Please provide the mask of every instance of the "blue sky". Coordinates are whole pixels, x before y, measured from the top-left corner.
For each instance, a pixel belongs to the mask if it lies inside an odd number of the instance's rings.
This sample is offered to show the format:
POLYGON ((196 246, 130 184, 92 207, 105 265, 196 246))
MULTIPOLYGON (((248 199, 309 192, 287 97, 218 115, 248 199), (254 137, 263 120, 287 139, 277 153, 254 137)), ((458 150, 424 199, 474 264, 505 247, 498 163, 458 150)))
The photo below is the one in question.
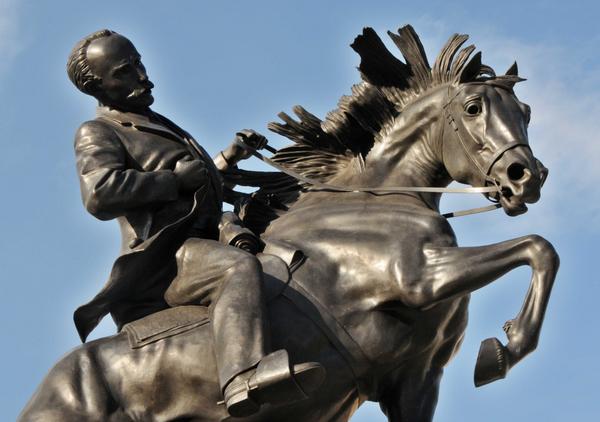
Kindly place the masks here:
MULTIPOLYGON (((94 101, 74 90, 65 74, 65 60, 73 44, 83 36, 104 26, 122 33, 136 43, 155 85, 155 108, 187 129, 213 154, 224 148, 238 129, 249 127, 266 133, 266 124, 298 103, 321 117, 358 81, 358 57, 348 46, 365 25, 382 33, 410 22, 421 36, 431 61, 452 32, 468 33, 488 63, 501 72, 516 59, 526 82, 517 87, 518 96, 533 107, 530 140, 535 153, 551 171, 540 202, 523 216, 511 219, 499 211, 452 221, 461 245, 483 245, 531 233, 541 234, 553 242, 561 256, 561 265, 538 350, 513 370, 507 379, 476 390, 471 382, 479 341, 492 336, 502 337, 502 324, 517 313, 528 283, 529 271, 523 267, 473 295, 465 344, 446 370, 435 421, 592 421, 600 414, 599 312, 598 237, 600 230, 600 202, 597 185, 600 174, 600 55, 599 6, 593 1, 550 2, 382 1, 149 1, 59 2, 0 0, 0 188, 4 203, 0 210, 0 272, 2 279, 0 331, 3 337, 0 353, 0 410, 3 420, 13 420, 52 364, 79 342, 72 323, 72 311, 100 289, 119 248, 117 223, 96 221, 84 211, 80 201, 72 147, 73 134, 78 125, 94 115, 94 101)), ((444 211, 482 205, 482 197, 458 197, 443 200, 444 211)), ((353 422, 386 420, 375 404, 367 404, 352 418, 353 422)), ((115 329, 106 321, 95 336, 109 335, 115 329)), ((281 146, 285 143, 271 134, 272 144, 281 146)))

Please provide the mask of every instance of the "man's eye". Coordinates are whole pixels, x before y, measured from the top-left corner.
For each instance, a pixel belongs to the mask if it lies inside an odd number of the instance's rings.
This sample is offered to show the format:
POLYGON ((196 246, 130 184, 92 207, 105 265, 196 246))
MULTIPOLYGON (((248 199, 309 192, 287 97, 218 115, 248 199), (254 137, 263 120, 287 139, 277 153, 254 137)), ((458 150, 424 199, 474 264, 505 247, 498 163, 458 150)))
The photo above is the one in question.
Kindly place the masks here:
POLYGON ((131 67, 130 65, 126 65, 117 69, 113 72, 113 75, 119 77, 119 76, 123 76, 128 73, 131 69, 131 67))

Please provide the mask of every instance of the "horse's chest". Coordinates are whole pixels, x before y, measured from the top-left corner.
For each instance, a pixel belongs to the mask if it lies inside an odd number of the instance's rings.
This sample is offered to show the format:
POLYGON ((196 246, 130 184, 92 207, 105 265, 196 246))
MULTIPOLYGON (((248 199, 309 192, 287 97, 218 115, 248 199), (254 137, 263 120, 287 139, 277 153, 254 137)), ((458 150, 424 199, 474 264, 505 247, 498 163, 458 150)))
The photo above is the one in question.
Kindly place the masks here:
MULTIPOLYGON (((420 213, 413 210, 397 210, 386 207, 355 207, 340 205, 332 208, 306 209, 301 213, 286 216, 282 224, 272 227, 270 232, 280 238, 290 241, 304 251, 309 258, 306 264, 297 271, 294 276, 350 334, 370 358, 390 357, 398 355, 398 348, 411 348, 414 344, 405 341, 414 331, 416 322, 420 320, 421 311, 407 309, 400 301, 402 281, 408 278, 419 278, 424 266, 423 245, 430 244, 452 246, 456 241, 446 220, 432 213, 420 213)), ((438 313, 431 311, 430 323, 444 326, 449 309, 438 313)))
MULTIPOLYGON (((317 256, 334 267, 340 284, 341 294, 355 300, 357 294, 364 298, 375 292, 384 301, 392 298, 385 297, 385 292, 394 295, 394 289, 406 278, 419 278, 424 265, 424 245, 455 246, 455 236, 446 220, 437 214, 418 212, 411 210, 372 206, 354 207, 340 207, 332 209, 311 210, 301 216, 303 221, 289 222, 285 230, 286 238, 291 239, 308 253, 317 256)), ((374 302, 372 296, 369 301, 374 302)))

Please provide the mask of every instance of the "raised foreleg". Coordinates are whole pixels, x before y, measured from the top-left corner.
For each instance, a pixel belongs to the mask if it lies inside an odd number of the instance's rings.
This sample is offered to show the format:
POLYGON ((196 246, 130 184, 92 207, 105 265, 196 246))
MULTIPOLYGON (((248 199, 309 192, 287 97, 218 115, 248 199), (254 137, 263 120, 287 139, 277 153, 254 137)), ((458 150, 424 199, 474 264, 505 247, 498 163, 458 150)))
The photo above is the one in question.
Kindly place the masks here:
POLYGON ((426 245, 423 250, 424 258, 424 267, 418 278, 400 280, 403 302, 411 307, 426 308, 446 299, 458 297, 472 292, 490 283, 515 268, 524 265, 529 265, 533 271, 529 289, 522 307, 517 317, 507 322, 504 327, 509 341, 506 346, 502 346, 496 338, 483 341, 478 360, 475 375, 475 383, 479 386, 504 377, 509 369, 535 349, 537 345, 546 309, 559 264, 559 258, 553 246, 540 236, 532 235, 491 245, 476 247, 441 247, 426 245))

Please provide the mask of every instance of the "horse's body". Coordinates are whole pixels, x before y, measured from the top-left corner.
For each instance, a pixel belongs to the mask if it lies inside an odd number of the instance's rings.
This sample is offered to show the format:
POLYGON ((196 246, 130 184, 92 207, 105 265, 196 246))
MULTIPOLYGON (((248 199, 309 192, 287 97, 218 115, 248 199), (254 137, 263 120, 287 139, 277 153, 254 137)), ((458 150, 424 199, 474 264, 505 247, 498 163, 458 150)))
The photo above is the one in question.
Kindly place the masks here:
MULTIPOLYGON (((427 392, 435 392, 442 369, 456 350, 466 328, 468 295, 446 300, 426 311, 403 306, 398 302, 399 288, 390 287, 391 279, 399 275, 396 271, 414 275, 422 267, 421 246, 432 241, 441 246, 452 246, 455 238, 446 220, 433 212, 424 212, 410 206, 391 207, 387 204, 367 206, 355 197, 351 203, 301 210, 290 218, 312 219, 319 215, 319 224, 301 234, 293 230, 281 234, 295 236, 308 259, 294 274, 294 292, 304 288, 314 296, 304 303, 295 304, 283 295, 269 302, 270 320, 274 347, 288 349, 293 361, 320 361, 330 375, 318 394, 293 406, 262 411, 254 420, 306 421, 310 420, 345 421, 366 398, 379 401, 390 393, 390 387, 419 384, 427 392), (348 352, 344 344, 336 348, 312 319, 320 319, 324 308, 324 326, 332 316, 356 343, 355 350, 348 352), (362 390, 358 391, 353 372, 362 369, 362 390), (352 368, 345 353, 354 353, 358 368, 352 368), (338 230, 325 230, 331 226, 331 219, 345 227, 338 230), (314 309, 311 318, 304 314, 307 305, 314 309), (331 248, 341 242, 352 247, 331 248), (377 266, 371 264, 376 255, 380 258, 377 266)), ((137 349, 132 349, 125 333, 88 343, 65 357, 49 374, 34 400, 38 409, 64 409, 66 402, 76 406, 66 420, 109 420, 114 411, 116 421, 124 408, 129 418, 142 421, 173 421, 194 414, 193 421, 221 420, 227 416, 224 406, 216 404, 221 400, 208 324, 190 331, 137 349)), ((419 390, 418 396, 405 401, 418 408, 415 400, 432 399, 419 390)), ((22 420, 35 421, 35 417, 26 410, 22 420)), ((52 421, 53 417, 43 412, 39 420, 52 421)), ((329 324, 332 331, 341 329, 329 324)))
MULTIPOLYGON (((304 253, 306 260, 295 270, 291 283, 268 304, 274 347, 287 349, 293 362, 319 361, 328 373, 323 385, 310 399, 278 408, 264 407, 252 420, 319 421, 345 421, 365 399, 378 401, 391 422, 430 421, 433 417, 442 370, 459 348, 466 326, 469 294, 518 266, 530 265, 533 271, 531 285, 520 314, 505 326, 509 340, 506 347, 488 340, 481 353, 475 378, 479 385, 503 377, 511 367, 535 348, 559 259, 550 244, 538 236, 529 236, 487 246, 460 249, 448 221, 438 213, 439 193, 378 194, 366 192, 334 192, 316 189, 303 192, 278 219, 271 221, 262 238, 268 243, 283 243, 304 253)), ((373 125, 374 141, 358 154, 337 154, 337 171, 330 171, 333 145, 319 159, 328 184, 357 187, 429 186, 446 187, 453 179, 476 186, 492 180, 511 194, 497 197, 508 214, 523 213, 523 203, 537 201, 545 173, 526 145, 526 114, 511 90, 516 78, 476 80, 484 66, 465 62, 469 54, 461 52, 456 60, 463 63, 450 68, 451 61, 464 39, 454 36, 432 73, 439 83, 403 99, 402 112, 385 125, 373 125), (450 81, 434 73, 444 68, 450 81), (475 97, 480 109, 470 109, 475 97), (464 72, 475 72, 470 81, 464 72), (450 131, 449 120, 458 128, 450 131)), ((124 333, 77 348, 54 367, 22 415, 20 421, 132 420, 141 421, 214 421, 227 417, 220 395, 210 335, 205 325, 132 351, 124 333)), ((276 155, 293 167, 298 154, 310 155, 316 148, 310 144, 311 133, 321 140, 334 130, 318 132, 335 118, 315 125, 314 117, 302 112, 300 125, 289 120, 278 128, 306 148, 284 150, 276 155)), ((413 76, 419 73, 412 30, 403 28, 399 45, 412 65, 413 76)), ((360 111, 346 103, 346 111, 365 128, 369 118, 361 122, 360 111)), ((362 54, 361 43, 378 42, 367 31, 354 47, 362 54)), ((364 56, 361 70, 366 80, 372 72, 364 56)), ((389 99, 396 95, 385 81, 381 90, 389 99)), ((373 105, 357 90, 365 104, 373 105)))

